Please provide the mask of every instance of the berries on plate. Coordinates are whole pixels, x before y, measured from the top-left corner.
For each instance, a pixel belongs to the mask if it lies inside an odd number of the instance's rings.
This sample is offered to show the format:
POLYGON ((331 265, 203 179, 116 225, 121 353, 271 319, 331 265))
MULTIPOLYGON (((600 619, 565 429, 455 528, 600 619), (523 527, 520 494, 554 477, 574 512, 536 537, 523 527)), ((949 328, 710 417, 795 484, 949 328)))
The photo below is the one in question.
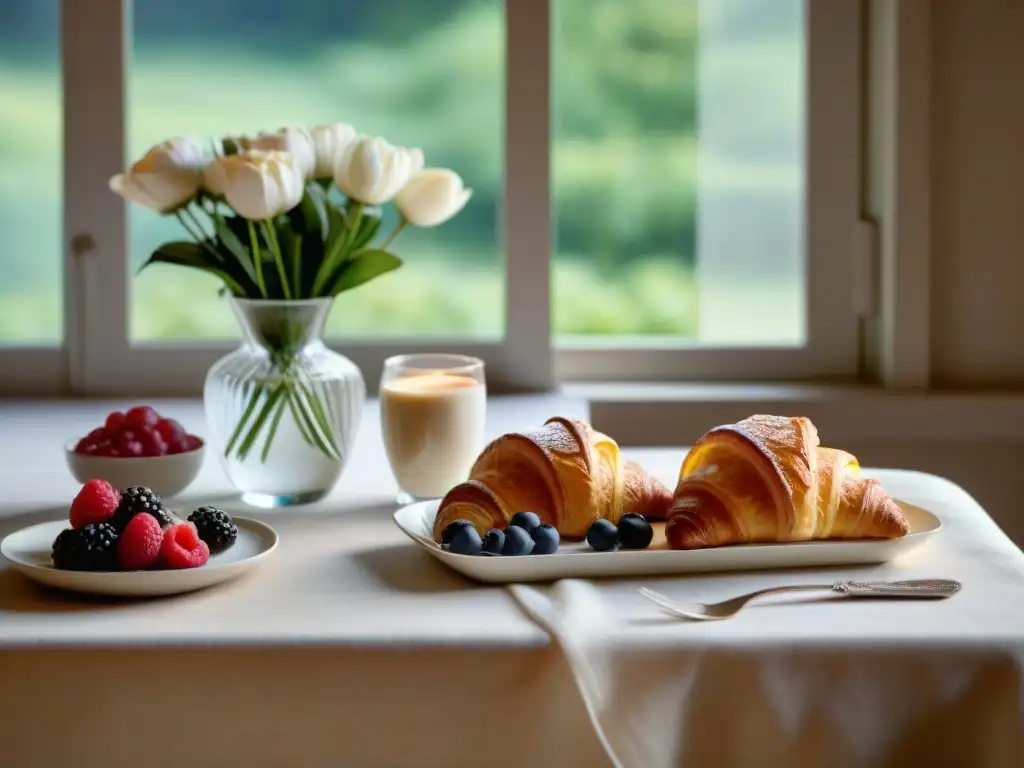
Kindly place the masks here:
POLYGON ((214 507, 204 506, 191 513, 188 517, 188 521, 194 525, 200 538, 208 545, 211 555, 224 551, 233 545, 237 539, 238 531, 236 524, 227 512, 214 507))
POLYGON ((110 521, 117 531, 123 531, 133 517, 143 513, 150 515, 155 518, 163 529, 175 522, 174 517, 165 509, 161 497, 148 488, 140 486, 132 486, 127 488, 121 493, 119 503, 110 521))
POLYGON ((59 569, 82 571, 102 571, 115 570, 117 566, 117 550, 118 532, 108 522, 87 523, 81 528, 64 530, 54 540, 51 556, 55 567, 59 569))
POLYGON ((209 561, 210 553, 209 547, 199 536, 194 525, 186 522, 177 522, 164 530, 160 553, 160 562, 165 568, 174 569, 183 569, 201 567, 209 561))
POLYGON ((641 515, 637 513, 627 513, 621 516, 618 526, 618 544, 624 549, 638 550, 648 548, 653 538, 653 529, 649 522, 641 515))
POLYGON ((448 524, 442 531, 442 544, 445 545, 450 544, 455 531, 462 527, 474 527, 471 521, 463 519, 458 519, 448 524))
POLYGON ((532 552, 535 555, 542 555, 553 554, 557 551, 560 541, 559 531, 549 524, 542 524, 533 530, 531 535, 534 545, 532 552))
POLYGON ((119 458, 165 456, 195 450, 203 444, 200 438, 187 432, 177 421, 164 417, 150 406, 136 406, 125 412, 115 411, 107 415, 103 425, 94 429, 76 444, 75 452, 88 455, 119 458))
POLYGON ((154 567, 159 562, 164 535, 162 528, 156 518, 147 514, 138 514, 131 519, 118 539, 117 546, 118 561, 122 570, 142 570, 154 567))
POLYGON ((531 511, 520 511, 513 515, 508 524, 509 527, 518 527, 524 529, 530 533, 542 524, 538 515, 531 511))
POLYGON ((483 543, 479 533, 473 525, 467 526, 459 526, 453 531, 448 548, 451 553, 463 555, 475 555, 482 551, 483 547, 483 543))
POLYGON ((606 519, 597 519, 590 527, 587 534, 586 539, 592 548, 597 551, 608 551, 613 550, 618 542, 618 529, 612 522, 606 519))
POLYGON ((493 528, 488 531, 483 540, 483 547, 484 551, 494 554, 501 554, 503 548, 505 543, 505 532, 497 528, 493 528))
POLYGON ((106 481, 94 479, 87 482, 78 493, 70 506, 69 517, 72 528, 79 529, 90 523, 106 522, 112 517, 120 502, 121 494, 106 481))
POLYGON ((510 525, 505 530, 505 541, 501 554, 504 556, 523 556, 528 555, 534 550, 534 542, 526 528, 510 525))

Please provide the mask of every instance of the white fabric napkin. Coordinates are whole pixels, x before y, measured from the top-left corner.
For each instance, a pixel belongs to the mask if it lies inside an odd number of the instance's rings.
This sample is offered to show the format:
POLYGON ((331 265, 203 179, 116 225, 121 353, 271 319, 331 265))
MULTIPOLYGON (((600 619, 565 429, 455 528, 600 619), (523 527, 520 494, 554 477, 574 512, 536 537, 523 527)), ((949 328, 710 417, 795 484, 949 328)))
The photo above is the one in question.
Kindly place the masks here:
MULTIPOLYGON (((949 601, 861 601, 811 593, 765 599, 724 622, 689 622, 669 617, 635 592, 640 582, 596 583, 568 579, 549 588, 515 585, 509 589, 526 614, 549 632, 565 654, 599 738, 617 768, 801 766, 870 766, 939 765, 1005 768, 1024 766, 1024 582, 1016 568, 1002 571, 1003 587, 993 580, 994 595, 980 595, 973 587, 949 601)), ((772 585, 821 582, 819 571, 704 577, 644 583, 681 600, 716 601, 772 585)), ((925 578, 921 573, 897 573, 883 567, 869 575, 859 571, 845 578, 925 578)), ((925 575, 958 577, 942 569, 925 575)), ((845 576, 830 572, 829 581, 845 576)))

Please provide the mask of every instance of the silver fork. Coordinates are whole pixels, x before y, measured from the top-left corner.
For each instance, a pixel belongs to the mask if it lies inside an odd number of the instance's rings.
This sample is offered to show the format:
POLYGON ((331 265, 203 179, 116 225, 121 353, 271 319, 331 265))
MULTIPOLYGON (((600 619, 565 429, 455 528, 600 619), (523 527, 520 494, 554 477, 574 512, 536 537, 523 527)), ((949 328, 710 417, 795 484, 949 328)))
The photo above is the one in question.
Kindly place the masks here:
POLYGON ((916 599, 936 599, 947 598, 959 592, 962 586, 958 581, 927 579, 923 580, 858 582, 852 581, 842 581, 830 584, 784 586, 760 590, 725 601, 711 604, 677 602, 665 595, 646 588, 638 589, 641 595, 656 604, 668 613, 679 617, 697 620, 719 620, 732 617, 753 600, 769 595, 791 592, 812 591, 830 591, 839 595, 854 597, 866 597, 916 599))

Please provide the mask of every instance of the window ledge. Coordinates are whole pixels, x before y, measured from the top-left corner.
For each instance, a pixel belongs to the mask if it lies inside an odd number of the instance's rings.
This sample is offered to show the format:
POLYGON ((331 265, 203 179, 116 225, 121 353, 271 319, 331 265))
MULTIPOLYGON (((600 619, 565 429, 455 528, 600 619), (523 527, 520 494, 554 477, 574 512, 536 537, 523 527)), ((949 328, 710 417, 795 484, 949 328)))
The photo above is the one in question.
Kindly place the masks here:
POLYGON ((622 445, 685 445, 715 425, 734 422, 756 412, 809 416, 826 438, 825 443, 835 445, 854 442, 890 443, 925 442, 971 443, 975 442, 1024 443, 1024 391, 993 392, 953 391, 892 391, 876 387, 829 385, 610 383, 580 383, 563 386, 562 393, 588 402, 591 421, 596 428, 611 435, 622 445))

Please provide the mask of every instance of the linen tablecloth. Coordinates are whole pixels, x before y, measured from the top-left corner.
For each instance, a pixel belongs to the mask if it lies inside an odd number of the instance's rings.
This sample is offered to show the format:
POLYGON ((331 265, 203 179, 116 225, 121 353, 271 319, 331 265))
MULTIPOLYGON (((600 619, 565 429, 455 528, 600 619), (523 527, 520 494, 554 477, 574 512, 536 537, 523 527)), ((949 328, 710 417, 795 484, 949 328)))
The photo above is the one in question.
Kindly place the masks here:
MULTIPOLYGON (((551 632, 566 655, 594 723, 615 764, 624 768, 763 766, 966 766, 1014 768, 1024 765, 1024 556, 965 491, 945 480, 909 471, 870 471, 896 497, 934 512, 944 525, 927 544, 886 566, 704 575, 682 578, 610 582, 563 581, 550 588, 515 586, 510 590, 528 613, 551 632), (943 601, 858 600, 812 593, 763 599, 726 622, 691 622, 669 617, 635 592, 641 584, 683 601, 716 602, 774 585, 826 583, 844 579, 903 579, 950 578, 963 582, 962 593, 943 601)), ((650 456, 646 463, 662 476, 671 473, 664 456, 650 456)))
MULTIPOLYGON (((298 510, 246 513, 273 524, 282 537, 278 553, 249 577, 198 593, 154 601, 90 601, 38 588, 0 563, 0 767, 345 766, 597 766, 610 765, 598 732, 621 765, 914 765, 916 755, 940 755, 935 765, 1018 765, 1020 716, 1021 555, 964 493, 948 482, 907 473, 881 475, 903 497, 943 516, 945 527, 933 545, 888 568, 855 571, 860 578, 927 574, 962 579, 963 594, 937 604, 795 603, 755 607, 728 623, 695 626, 665 618, 634 594, 641 583, 683 599, 717 600, 759 585, 821 579, 822 572, 744 574, 516 589, 530 614, 504 589, 473 584, 452 573, 414 546, 392 523, 395 488, 383 455, 375 410, 370 406, 346 475, 328 501, 298 510), (984 739, 989 752, 971 752, 984 739)), ((55 519, 78 487, 60 463, 63 441, 101 421, 108 403, 0 406, 0 536, 32 522, 55 519)), ((558 413, 585 415, 578 403, 514 397, 492 403, 488 431, 493 434, 558 413)), ((213 456, 179 506, 225 502, 228 486, 213 456)), ((629 452, 661 476, 674 476, 685 449, 629 452)), ((199 403, 156 403, 157 407, 201 432, 199 403)))

